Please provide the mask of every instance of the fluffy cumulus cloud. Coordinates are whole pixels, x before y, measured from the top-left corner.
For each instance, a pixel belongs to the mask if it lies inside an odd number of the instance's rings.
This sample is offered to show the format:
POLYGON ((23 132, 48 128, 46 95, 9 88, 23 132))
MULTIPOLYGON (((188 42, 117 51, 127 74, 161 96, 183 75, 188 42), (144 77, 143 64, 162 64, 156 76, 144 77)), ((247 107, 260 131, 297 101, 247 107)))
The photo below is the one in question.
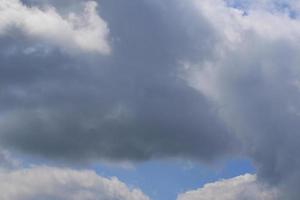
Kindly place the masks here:
POLYGON ((39 166, 41 167, 33 167, 25 169, 19 169, 10 171, 2 170, 0 172, 0 198, 4 200, 35 200, 39 199, 48 200, 92 200, 148 200, 150 199, 138 189, 131 189, 116 178, 110 178, 110 179, 99 176, 94 171, 81 171, 61 168, 45 167, 39 166))
POLYGON ((218 182, 210 183, 205 185, 201 188, 193 191, 189 191, 185 193, 180 194, 176 200, 219 200, 217 199, 227 200, 274 200, 278 199, 278 195, 276 190, 260 184, 256 179, 255 175, 246 174, 246 175, 239 176, 231 179, 216 181, 218 182))
POLYGON ((10 35, 12 31, 17 30, 26 36, 40 40, 42 42, 54 45, 66 51, 73 53, 77 51, 82 51, 95 52, 103 54, 107 54, 111 51, 107 40, 109 31, 106 23, 97 13, 96 9, 97 3, 93 1, 87 1, 84 5, 83 11, 79 14, 71 12, 63 16, 58 13, 54 7, 49 6, 43 9, 34 6, 30 7, 24 4, 19 0, 0 0, 0 36, 10 35))

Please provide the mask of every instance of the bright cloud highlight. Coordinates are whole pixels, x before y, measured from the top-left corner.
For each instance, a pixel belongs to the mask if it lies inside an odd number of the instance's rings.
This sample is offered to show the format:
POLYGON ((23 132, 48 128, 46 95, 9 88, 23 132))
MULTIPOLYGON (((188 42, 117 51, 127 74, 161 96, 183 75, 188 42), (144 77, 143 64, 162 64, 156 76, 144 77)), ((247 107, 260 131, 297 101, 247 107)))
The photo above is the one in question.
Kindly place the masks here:
POLYGON ((54 7, 48 6, 47 8, 43 9, 34 6, 30 7, 24 4, 19 0, 0 0, 0 36, 9 35, 15 29, 19 30, 21 34, 23 34, 27 37, 38 40, 44 43, 56 46, 70 53, 81 51, 86 52, 94 52, 106 55, 110 53, 110 48, 108 40, 109 31, 108 26, 104 20, 98 15, 96 10, 97 4, 95 1, 87 1, 84 5, 83 13, 77 13, 69 12, 66 16, 60 15, 54 7))

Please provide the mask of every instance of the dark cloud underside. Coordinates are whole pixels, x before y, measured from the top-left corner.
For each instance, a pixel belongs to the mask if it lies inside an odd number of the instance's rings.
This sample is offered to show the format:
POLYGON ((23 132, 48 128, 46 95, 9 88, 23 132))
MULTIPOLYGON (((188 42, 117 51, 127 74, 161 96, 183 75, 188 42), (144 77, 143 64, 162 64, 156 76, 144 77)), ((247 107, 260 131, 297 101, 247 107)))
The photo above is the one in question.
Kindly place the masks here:
POLYGON ((24 36, 17 30, 13 30, 9 37, 2 37, 0 77, 1 83, 1 110, 3 119, 1 125, 1 141, 4 146, 52 158, 69 159, 76 161, 95 159, 122 160, 141 160, 165 157, 181 157, 208 160, 232 150, 234 143, 222 122, 217 119, 216 113, 204 97, 196 90, 192 88, 180 77, 180 59, 200 60, 210 55, 211 41, 217 40, 206 21, 200 17, 190 13, 193 8, 188 4, 178 5, 171 1, 162 2, 138 1, 123 2, 111 1, 100 1, 99 8, 101 16, 109 25, 112 54, 107 56, 82 54, 68 55, 57 48, 24 36), (195 16, 201 21, 196 23, 191 22, 195 16), (30 53, 30 47, 36 51, 30 53), (14 53, 8 53, 11 48, 14 53))

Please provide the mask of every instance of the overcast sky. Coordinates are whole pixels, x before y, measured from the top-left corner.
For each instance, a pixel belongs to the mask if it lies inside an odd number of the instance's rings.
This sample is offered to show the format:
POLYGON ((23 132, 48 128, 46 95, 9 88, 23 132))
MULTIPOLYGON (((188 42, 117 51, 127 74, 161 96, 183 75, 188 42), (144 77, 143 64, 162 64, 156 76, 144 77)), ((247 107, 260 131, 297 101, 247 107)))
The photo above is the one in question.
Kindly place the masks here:
POLYGON ((153 200, 212 200, 216 199, 231 200, 298 200, 300 195, 298 187, 300 183, 300 33, 300 2, 295 0, 104 0, 0 0, 0 200, 153 200))

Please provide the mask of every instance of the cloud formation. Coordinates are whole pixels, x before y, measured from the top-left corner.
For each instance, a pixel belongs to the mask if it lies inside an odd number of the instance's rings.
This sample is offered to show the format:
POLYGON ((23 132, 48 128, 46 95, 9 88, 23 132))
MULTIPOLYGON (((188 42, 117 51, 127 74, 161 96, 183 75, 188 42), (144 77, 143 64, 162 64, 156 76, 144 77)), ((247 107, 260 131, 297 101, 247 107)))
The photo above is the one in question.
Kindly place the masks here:
POLYGON ((36 1, 12 1, 2 0, 0 7, 0 61, 0 142, 2 146, 22 152, 49 158, 80 162, 85 161, 112 160, 141 161, 158 158, 182 158, 208 161, 230 153, 234 154, 238 148, 253 160, 257 169, 257 180, 277 187, 284 192, 282 199, 297 199, 300 195, 297 187, 300 182, 298 151, 299 143, 300 87, 299 54, 300 22, 298 17, 299 9, 297 2, 292 0, 278 1, 191 0, 187 1, 167 0, 163 1, 135 0, 128 1, 100 0, 101 18, 95 8, 96 2, 88 2, 82 15, 75 8, 66 6, 68 1, 43 1, 42 5, 49 5, 46 9, 36 1), (81 53, 75 56, 65 52, 97 52, 104 55, 109 53, 112 48, 110 56, 81 53), (108 46, 108 26, 111 40, 108 46))
POLYGON ((39 199, 48 200, 96 200, 149 200, 149 198, 138 189, 131 189, 116 178, 110 178, 110 179, 99 176, 94 171, 82 171, 60 168, 36 166, 31 168, 14 170, 10 171, 2 170, 0 172, 0 198, 4 200, 35 200, 39 199))
MULTIPOLYGON (((41 48, 34 46, 35 51, 28 51, 32 46, 32 41, 25 39, 14 32, 13 37, 1 37, 0 59, 1 103, 0 140, 3 146, 20 151, 53 159, 69 160, 77 162, 101 160, 121 160, 142 161, 148 159, 178 157, 189 159, 210 160, 233 151, 236 147, 234 138, 227 130, 223 122, 217 119, 216 111, 212 109, 203 95, 189 85, 179 76, 181 69, 179 58, 201 59, 196 53, 203 52, 203 56, 210 54, 207 50, 208 41, 206 35, 210 35, 213 42, 214 34, 208 34, 210 27, 198 22, 194 24, 185 23, 195 17, 193 13, 189 12, 190 4, 180 5, 172 1, 160 2, 134 0, 122 3, 115 1, 101 1, 102 15, 110 28, 110 34, 113 39, 112 46, 113 52, 109 57, 90 55, 72 56, 55 49, 46 52, 41 48), (182 13, 182 19, 178 19, 178 12, 182 13), (196 40, 193 35, 204 36, 196 40)), ((67 12, 73 8, 66 8, 67 12)), ((36 11, 29 9, 29 13, 36 11)))
POLYGON ((33 6, 31 7, 24 4, 19 0, 0 0, 0 36, 10 35, 12 31, 18 30, 27 37, 34 38, 34 40, 38 40, 46 45, 48 44, 56 46, 67 52, 72 53, 80 51, 94 52, 102 54, 109 54, 110 50, 108 42, 108 37, 109 31, 106 22, 98 15, 96 10, 97 4, 95 1, 87 1, 84 5, 83 13, 78 14, 73 12, 69 13, 64 16, 60 15, 54 7, 50 6, 43 9, 33 6))
POLYGON ((196 1, 200 12, 206 16, 222 39, 216 49, 214 58, 197 64, 186 64, 188 81, 218 107, 220 117, 240 139, 244 144, 245 154, 252 158, 258 171, 258 179, 265 181, 282 189, 283 199, 296 199, 300 196, 299 191, 295 186, 300 182, 298 153, 299 141, 299 101, 300 97, 299 88, 299 51, 300 21, 295 16, 291 17, 289 12, 278 9, 274 12, 270 12, 274 7, 268 9, 264 6, 250 8, 246 11, 241 8, 230 7, 223 1, 196 1))
POLYGON ((179 195, 178 196, 177 200, 217 200, 219 199, 226 200, 278 200, 278 191, 272 189, 260 184, 256 179, 255 175, 246 174, 231 179, 216 181, 218 182, 210 183, 205 185, 201 188, 196 190, 186 192, 179 195))

